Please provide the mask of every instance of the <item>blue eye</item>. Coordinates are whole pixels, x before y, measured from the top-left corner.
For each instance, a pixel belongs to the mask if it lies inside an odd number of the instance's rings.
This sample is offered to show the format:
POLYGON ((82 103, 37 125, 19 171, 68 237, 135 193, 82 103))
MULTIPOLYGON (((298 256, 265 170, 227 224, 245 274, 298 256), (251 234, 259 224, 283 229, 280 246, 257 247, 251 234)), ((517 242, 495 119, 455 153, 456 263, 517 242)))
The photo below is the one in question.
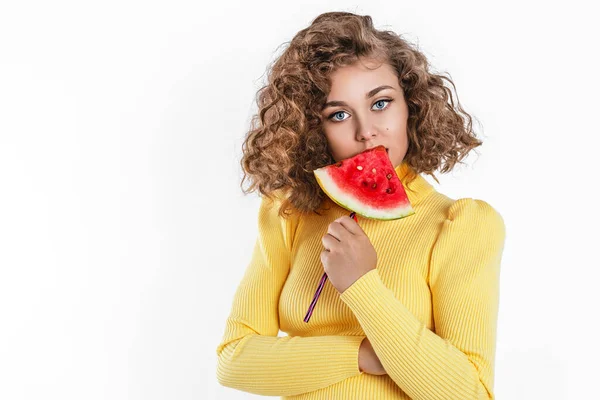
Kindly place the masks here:
POLYGON ((345 114, 345 112, 343 111, 339 111, 334 113, 328 118, 333 120, 336 121, 341 121, 340 119, 334 118, 336 115, 341 114, 345 114))
MULTIPOLYGON (((376 102, 375 105, 382 102, 386 102, 389 100, 380 100, 376 102)), ((384 107, 380 108, 378 109, 384 109, 382 108, 384 107)))
MULTIPOLYGON (((394 100, 392 99, 381 99, 374 103, 374 106, 381 103, 385 103, 387 105, 380 107, 376 107, 375 111, 382 111, 386 109, 389 104, 394 100)), ((341 122, 346 119, 341 119, 335 118, 336 115, 341 114, 346 114, 346 112, 344 111, 338 111, 333 113, 327 118, 335 122, 341 122)))

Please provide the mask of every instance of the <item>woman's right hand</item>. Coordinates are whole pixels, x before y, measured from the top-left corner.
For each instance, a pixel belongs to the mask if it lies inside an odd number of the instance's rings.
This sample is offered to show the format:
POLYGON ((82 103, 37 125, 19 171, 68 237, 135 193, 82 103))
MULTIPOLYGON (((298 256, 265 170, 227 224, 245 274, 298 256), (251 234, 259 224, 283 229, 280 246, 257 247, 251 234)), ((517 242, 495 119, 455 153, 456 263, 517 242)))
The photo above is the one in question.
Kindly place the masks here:
POLYGON ((387 374, 374 350, 369 341, 367 337, 361 342, 359 350, 359 371, 374 375, 383 375, 387 374))

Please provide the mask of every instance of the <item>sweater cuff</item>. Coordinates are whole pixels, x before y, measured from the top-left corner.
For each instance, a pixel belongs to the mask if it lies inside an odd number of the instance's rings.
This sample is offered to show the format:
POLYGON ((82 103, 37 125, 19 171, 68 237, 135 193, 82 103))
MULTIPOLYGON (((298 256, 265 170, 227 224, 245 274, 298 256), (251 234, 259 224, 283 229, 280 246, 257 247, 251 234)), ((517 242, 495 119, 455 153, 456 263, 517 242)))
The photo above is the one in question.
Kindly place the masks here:
POLYGON ((333 342, 328 350, 322 354, 326 354, 330 353, 336 355, 333 357, 338 357, 340 361, 340 373, 345 374, 349 374, 350 376, 361 375, 365 373, 359 369, 359 352, 362 341, 367 337, 363 335, 361 336, 341 336, 337 337, 341 343, 333 342))
POLYGON ((341 293, 340 298, 343 302, 351 306, 362 299, 363 299, 371 293, 376 292, 380 289, 382 285, 385 286, 381 279, 377 269, 376 268, 363 275, 348 287, 345 291, 341 293))
POLYGON ((422 322, 409 311, 396 297, 392 290, 387 287, 380 277, 378 269, 372 269, 357 280, 340 295, 340 299, 349 306, 358 320, 365 330, 367 329, 364 324, 371 326, 379 324, 372 319, 379 321, 386 321, 389 317, 388 312, 394 312, 403 322, 401 329, 401 336, 408 340, 422 329, 422 322))

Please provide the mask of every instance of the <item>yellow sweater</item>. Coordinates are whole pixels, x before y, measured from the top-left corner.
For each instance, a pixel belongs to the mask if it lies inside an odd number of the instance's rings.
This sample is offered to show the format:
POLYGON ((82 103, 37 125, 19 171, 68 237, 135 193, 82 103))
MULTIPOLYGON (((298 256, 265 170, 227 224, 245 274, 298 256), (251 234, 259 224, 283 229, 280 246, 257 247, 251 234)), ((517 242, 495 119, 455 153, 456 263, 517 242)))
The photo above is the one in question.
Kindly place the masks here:
POLYGON ((502 216, 485 201, 470 198, 452 199, 438 192, 420 174, 408 187, 405 179, 409 166, 404 162, 395 168, 416 214, 398 220, 388 221, 372 220, 357 215, 358 222, 373 244, 378 256, 378 266, 361 277, 341 294, 327 281, 308 324, 303 321, 324 270, 319 258, 323 247, 321 240, 332 220, 350 213, 327 198, 330 209, 322 215, 295 215, 288 220, 277 216, 279 202, 270 203, 263 196, 258 216, 258 235, 251 260, 235 294, 223 337, 216 350, 218 361, 216 373, 220 385, 260 395, 279 396, 283 399, 406 399, 441 400, 494 399, 493 391, 497 317, 499 302, 499 272, 505 237, 505 226, 502 216), (388 374, 378 376, 359 371, 358 362, 359 346, 366 336, 388 374), (278 337, 280 330, 288 335, 278 337))

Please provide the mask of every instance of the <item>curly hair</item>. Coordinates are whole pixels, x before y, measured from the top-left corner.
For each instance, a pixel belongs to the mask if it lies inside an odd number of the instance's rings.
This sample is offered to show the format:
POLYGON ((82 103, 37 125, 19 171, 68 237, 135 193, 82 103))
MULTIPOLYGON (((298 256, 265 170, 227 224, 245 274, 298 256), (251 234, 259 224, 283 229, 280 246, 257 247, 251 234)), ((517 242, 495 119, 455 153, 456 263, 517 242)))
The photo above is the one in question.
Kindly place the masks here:
MULTIPOLYGON (((455 107, 452 92, 444 84, 445 79, 456 89, 450 78, 429 72, 429 64, 425 56, 413 45, 392 31, 374 29, 371 17, 345 12, 326 12, 315 18, 310 25, 296 34, 280 57, 268 69, 268 83, 259 89, 256 98, 259 113, 253 115, 250 128, 242 145, 243 156, 240 162, 244 173, 241 183, 242 191, 247 194, 257 189, 270 200, 277 198, 281 200, 279 215, 286 218, 292 208, 302 213, 313 212, 318 214, 326 195, 319 186, 313 173, 315 169, 334 163, 322 126, 321 110, 331 86, 329 75, 338 68, 353 64, 363 58, 378 60, 388 63, 394 68, 405 97, 409 112, 407 123, 408 147, 404 160, 415 172, 428 174, 439 183, 433 172, 438 169, 443 173, 449 172, 473 149, 483 144, 472 131, 472 117, 462 109, 458 99, 455 107), (246 191, 243 185, 247 177, 252 183, 246 191)), ((408 175, 408 184, 417 175, 408 175)))

